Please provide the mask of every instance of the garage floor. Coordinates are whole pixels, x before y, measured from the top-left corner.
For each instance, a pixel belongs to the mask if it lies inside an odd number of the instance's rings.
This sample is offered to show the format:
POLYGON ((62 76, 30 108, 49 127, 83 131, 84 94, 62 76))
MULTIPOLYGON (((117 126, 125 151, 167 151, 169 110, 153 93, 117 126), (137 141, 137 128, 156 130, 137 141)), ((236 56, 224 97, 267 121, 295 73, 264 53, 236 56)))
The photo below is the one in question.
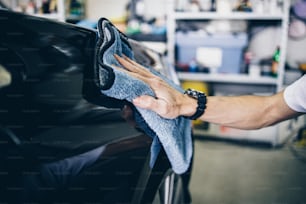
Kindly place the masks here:
POLYGON ((193 202, 193 204, 306 204, 306 149, 295 149, 297 155, 293 154, 292 147, 297 147, 289 143, 279 148, 273 148, 264 146, 245 144, 240 144, 236 142, 216 141, 196 139, 195 144, 195 160, 192 178, 190 186, 193 202))

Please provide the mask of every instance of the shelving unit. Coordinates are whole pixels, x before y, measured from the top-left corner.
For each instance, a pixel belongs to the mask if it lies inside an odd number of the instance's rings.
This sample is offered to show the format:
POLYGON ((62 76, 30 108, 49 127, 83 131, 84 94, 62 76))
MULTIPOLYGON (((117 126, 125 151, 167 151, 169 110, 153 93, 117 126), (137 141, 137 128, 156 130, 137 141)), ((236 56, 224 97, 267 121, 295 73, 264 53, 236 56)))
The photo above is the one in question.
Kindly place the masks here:
MULTIPOLYGON (((63 23, 66 19, 65 8, 65 0, 57 0, 56 3, 57 12, 55 13, 51 13, 45 14, 37 13, 29 14, 36 16, 50 19, 55 20, 62 21, 63 23)), ((18 0, 14 0, 10 2, 10 7, 14 9, 17 7, 19 1, 18 0)))
MULTIPOLYGON (((48 18, 54 20, 63 21, 61 22, 70 21, 78 21, 85 17, 84 16, 80 14, 75 14, 70 12, 69 9, 67 9, 70 2, 71 1, 65 0, 56 0, 56 12, 52 13, 27 13, 27 14, 36 16, 44 18, 48 18)), ((10 5, 9 6, 14 9, 18 7, 19 0, 12 0, 14 1, 10 1, 10 5)), ((43 2, 40 0, 35 0, 34 3, 37 3, 35 4, 39 5, 43 2)), ((79 1, 83 4, 85 4, 85 0, 81 0, 83 1, 79 1)), ((82 8, 83 10, 85 9, 83 8, 82 8)), ((27 1, 22 1, 25 2, 27 1)))
POLYGON ((279 14, 260 14, 260 15, 252 13, 240 12, 234 12, 227 14, 222 14, 215 12, 174 12, 174 18, 177 20, 190 20, 194 19, 198 20, 203 19, 216 19, 214 20, 220 19, 224 19, 229 20, 227 19, 238 20, 242 20, 240 19, 247 20, 283 20, 284 16, 285 15, 279 14))
MULTIPOLYGON (((289 19, 289 11, 290 1, 283 1, 282 13, 276 14, 262 14, 243 12, 232 12, 223 14, 216 12, 189 12, 175 11, 175 4, 174 0, 168 0, 168 21, 167 25, 168 29, 168 37, 167 35, 168 43, 167 45, 169 62, 172 64, 175 64, 175 47, 176 25, 177 21, 184 20, 244 20, 246 21, 259 20, 264 22, 269 21, 281 21, 281 40, 280 45, 281 53, 278 72, 278 76, 276 79, 267 77, 257 78, 253 79, 244 75, 240 75, 236 77, 233 76, 201 74, 198 77, 193 74, 185 73, 178 73, 180 78, 183 80, 202 80, 207 82, 216 81, 220 79, 225 82, 230 83, 232 79, 240 79, 243 81, 253 83, 260 83, 261 80, 264 83, 275 84, 277 92, 283 88, 284 70, 286 52, 287 40, 287 34, 289 19), (208 79, 210 81, 205 81, 208 79)), ((235 83, 238 80, 234 80, 235 83)))
MULTIPOLYGON (((281 12, 277 13, 261 13, 261 14, 250 12, 230 12, 226 13, 212 12, 201 12, 179 11, 175 11, 175 0, 168 0, 167 3, 168 10, 167 23, 167 43, 168 57, 170 64, 175 65, 176 63, 175 55, 176 51, 176 30, 178 22, 183 21, 197 21, 228 20, 258 21, 263 23, 275 21, 280 26, 281 32, 279 46, 281 51, 280 54, 277 77, 267 76, 257 76, 255 77, 248 74, 240 73, 234 74, 230 73, 214 73, 192 72, 177 72, 178 76, 181 81, 201 81, 209 84, 211 88, 216 90, 217 94, 231 95, 240 94, 272 94, 284 88, 285 61, 287 42, 287 35, 289 19, 289 13, 290 1, 284 0, 282 2, 281 12)), ((195 128, 194 132, 198 135, 203 135, 213 137, 222 137, 236 139, 242 139, 260 141, 271 143, 274 146, 281 144, 294 132, 293 130, 304 124, 304 118, 299 118, 299 120, 286 121, 277 125, 259 130, 250 131, 246 131, 209 124, 209 128, 206 130, 195 128)))
POLYGON ((273 85, 277 86, 277 79, 275 78, 270 77, 266 76, 258 77, 255 78, 250 76, 247 74, 238 74, 240 75, 234 74, 224 74, 220 73, 220 74, 215 73, 211 74, 200 73, 180 72, 178 72, 178 75, 181 80, 196 81, 212 82, 233 83, 244 84, 273 85))

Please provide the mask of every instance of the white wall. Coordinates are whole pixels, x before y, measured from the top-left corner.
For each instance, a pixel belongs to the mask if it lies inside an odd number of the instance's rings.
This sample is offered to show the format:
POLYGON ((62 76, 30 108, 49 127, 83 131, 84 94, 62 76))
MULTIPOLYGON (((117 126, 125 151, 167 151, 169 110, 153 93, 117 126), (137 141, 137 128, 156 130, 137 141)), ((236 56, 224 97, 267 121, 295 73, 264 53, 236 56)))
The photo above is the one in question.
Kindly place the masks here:
POLYGON ((127 4, 130 1, 126 0, 86 0, 86 15, 88 19, 93 20, 97 20, 101 17, 111 18, 115 18, 123 16, 125 13, 125 8, 127 4))
MULTIPOLYGON (((124 15, 125 13, 125 9, 126 5, 131 1, 127 0, 86 0, 86 14, 89 20, 97 20, 101 17, 112 18, 120 17, 124 15)), ((148 17, 157 16, 161 16, 165 15, 166 11, 166 4, 167 0, 144 0, 146 5, 145 10, 145 12, 148 17)))
POLYGON ((146 7, 145 6, 146 16, 149 17, 158 17, 165 16, 167 11, 167 7, 166 9, 167 4, 167 0, 144 0, 146 7))

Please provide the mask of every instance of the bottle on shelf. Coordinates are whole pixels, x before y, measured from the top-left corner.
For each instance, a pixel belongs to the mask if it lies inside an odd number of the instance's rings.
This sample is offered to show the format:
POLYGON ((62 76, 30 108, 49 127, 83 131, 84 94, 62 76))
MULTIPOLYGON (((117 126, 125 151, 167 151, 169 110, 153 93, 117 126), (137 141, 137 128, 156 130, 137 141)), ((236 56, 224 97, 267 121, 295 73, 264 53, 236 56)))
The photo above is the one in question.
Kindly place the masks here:
POLYGON ((240 1, 236 9, 236 11, 248 12, 252 12, 253 11, 251 3, 249 0, 243 0, 241 1, 240 1))
POLYGON ((280 48, 278 45, 273 55, 272 59, 271 72, 272 76, 277 77, 278 68, 280 57, 280 48))
POLYGON ((195 59, 192 59, 189 63, 189 72, 198 72, 198 67, 197 63, 195 59))

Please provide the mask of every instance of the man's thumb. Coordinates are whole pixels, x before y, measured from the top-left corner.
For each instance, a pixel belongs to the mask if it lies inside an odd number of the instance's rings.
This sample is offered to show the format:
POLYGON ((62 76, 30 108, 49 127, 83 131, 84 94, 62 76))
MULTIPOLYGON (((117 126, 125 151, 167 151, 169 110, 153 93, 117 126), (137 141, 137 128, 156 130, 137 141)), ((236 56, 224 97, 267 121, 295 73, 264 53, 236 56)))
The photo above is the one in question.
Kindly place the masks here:
POLYGON ((134 99, 133 98, 133 103, 134 105, 139 107, 142 108, 146 109, 150 109, 152 110, 154 102, 155 99, 153 97, 144 95, 139 97, 138 97, 134 99))

